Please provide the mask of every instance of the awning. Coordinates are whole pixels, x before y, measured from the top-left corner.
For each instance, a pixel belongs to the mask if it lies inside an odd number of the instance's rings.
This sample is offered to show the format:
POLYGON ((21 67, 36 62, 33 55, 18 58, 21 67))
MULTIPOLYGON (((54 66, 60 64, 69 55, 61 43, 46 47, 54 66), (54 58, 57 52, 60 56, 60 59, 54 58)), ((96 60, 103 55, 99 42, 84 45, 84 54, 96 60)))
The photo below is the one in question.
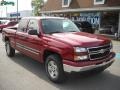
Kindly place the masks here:
POLYGON ((47 11, 42 11, 39 13, 60 13, 73 12, 83 12, 96 11, 101 11, 99 12, 106 11, 120 11, 120 7, 97 7, 93 8, 84 8, 70 9, 59 10, 47 11))

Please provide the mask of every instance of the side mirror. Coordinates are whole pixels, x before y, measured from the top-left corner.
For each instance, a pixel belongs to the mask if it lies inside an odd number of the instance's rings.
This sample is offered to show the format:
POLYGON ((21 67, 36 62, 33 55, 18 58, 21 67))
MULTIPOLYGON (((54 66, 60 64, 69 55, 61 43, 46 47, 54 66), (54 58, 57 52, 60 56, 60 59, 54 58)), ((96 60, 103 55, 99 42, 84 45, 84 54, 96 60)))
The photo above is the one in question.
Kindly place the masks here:
POLYGON ((28 34, 33 35, 38 35, 38 34, 37 30, 30 30, 29 29, 28 34))

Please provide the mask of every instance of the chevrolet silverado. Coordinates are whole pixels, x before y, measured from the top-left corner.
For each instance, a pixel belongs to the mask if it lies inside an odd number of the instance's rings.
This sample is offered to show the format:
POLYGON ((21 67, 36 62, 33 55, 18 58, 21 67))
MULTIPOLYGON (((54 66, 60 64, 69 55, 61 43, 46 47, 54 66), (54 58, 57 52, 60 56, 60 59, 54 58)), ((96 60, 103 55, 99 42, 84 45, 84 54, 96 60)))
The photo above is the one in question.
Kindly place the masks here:
POLYGON ((79 30, 74 23, 70 20, 65 18, 55 17, 25 17, 24 19, 23 17, 19 23, 17 30, 9 29, 4 29, 2 33, 3 39, 5 42, 6 52, 9 57, 11 57, 15 55, 15 50, 19 51, 24 54, 44 64, 46 72, 50 80, 54 82, 61 82, 65 80, 65 72, 70 72, 68 73, 87 71, 99 69, 99 71, 103 71, 113 63, 114 61, 115 54, 112 49, 112 45, 111 40, 107 38, 100 35, 87 33, 79 31, 79 30))

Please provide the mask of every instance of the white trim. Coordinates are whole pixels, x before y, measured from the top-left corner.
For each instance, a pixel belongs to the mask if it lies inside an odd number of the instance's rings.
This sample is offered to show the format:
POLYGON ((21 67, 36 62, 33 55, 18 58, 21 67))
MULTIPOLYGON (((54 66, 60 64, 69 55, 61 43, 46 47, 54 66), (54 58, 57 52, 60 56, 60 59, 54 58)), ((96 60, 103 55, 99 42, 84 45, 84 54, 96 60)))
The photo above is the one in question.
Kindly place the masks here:
POLYGON ((65 6, 64 4, 64 0, 62 0, 62 7, 69 7, 72 0, 68 0, 67 4, 65 6))
POLYGON ((105 4, 105 0, 102 0, 98 2, 95 0, 94 1, 94 5, 105 4))
POLYGON ((94 11, 120 11, 120 6, 116 6, 118 7, 104 7, 90 8, 83 8, 69 9, 60 10, 46 11, 42 11, 39 13, 59 13, 63 12, 61 13, 68 12, 81 12, 94 11))
POLYGON ((16 43, 16 46, 20 48, 28 51, 35 54, 39 55, 40 51, 29 47, 23 45, 19 43, 16 43))

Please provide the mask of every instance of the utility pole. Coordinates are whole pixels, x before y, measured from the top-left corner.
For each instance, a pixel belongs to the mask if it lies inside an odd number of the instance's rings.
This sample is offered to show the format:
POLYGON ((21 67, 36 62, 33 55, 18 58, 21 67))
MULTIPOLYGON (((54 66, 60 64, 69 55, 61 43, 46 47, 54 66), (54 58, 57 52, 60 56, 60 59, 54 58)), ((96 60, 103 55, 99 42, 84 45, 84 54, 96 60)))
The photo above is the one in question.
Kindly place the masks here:
POLYGON ((17 22, 19 20, 18 17, 18 0, 17 1, 17 22))
POLYGON ((0 17, 2 17, 2 9, 0 12, 0 17))
POLYGON ((7 5, 6 7, 6 18, 7 16, 7 5))

